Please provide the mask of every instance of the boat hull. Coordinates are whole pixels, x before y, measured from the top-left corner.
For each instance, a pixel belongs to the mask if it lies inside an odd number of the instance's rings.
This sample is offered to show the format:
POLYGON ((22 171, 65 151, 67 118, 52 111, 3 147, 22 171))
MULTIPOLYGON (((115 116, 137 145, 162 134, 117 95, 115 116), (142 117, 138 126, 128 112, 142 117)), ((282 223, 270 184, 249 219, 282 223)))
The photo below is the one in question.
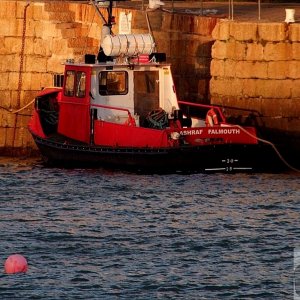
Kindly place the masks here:
POLYGON ((285 170, 285 166, 270 145, 260 144, 253 145, 233 144, 208 145, 194 146, 186 146, 154 149, 150 148, 101 147, 79 143, 48 138, 43 138, 33 135, 33 137, 41 153, 44 160, 47 165, 68 167, 102 167, 112 169, 119 169, 137 172, 165 173, 184 172, 228 172, 232 173, 241 172, 276 172, 285 170))

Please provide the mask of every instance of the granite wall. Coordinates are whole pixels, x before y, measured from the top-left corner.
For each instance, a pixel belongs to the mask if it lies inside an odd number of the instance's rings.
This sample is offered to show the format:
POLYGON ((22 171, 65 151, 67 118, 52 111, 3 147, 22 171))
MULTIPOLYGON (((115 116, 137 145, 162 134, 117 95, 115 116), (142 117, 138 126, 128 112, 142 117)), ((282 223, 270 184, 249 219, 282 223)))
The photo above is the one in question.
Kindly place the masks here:
POLYGON ((267 128, 288 133, 300 137, 300 24, 273 23, 237 22, 222 20, 214 29, 212 35, 215 40, 212 50, 211 73, 212 78, 210 82, 211 102, 220 105, 236 107, 256 111, 262 125, 267 128))

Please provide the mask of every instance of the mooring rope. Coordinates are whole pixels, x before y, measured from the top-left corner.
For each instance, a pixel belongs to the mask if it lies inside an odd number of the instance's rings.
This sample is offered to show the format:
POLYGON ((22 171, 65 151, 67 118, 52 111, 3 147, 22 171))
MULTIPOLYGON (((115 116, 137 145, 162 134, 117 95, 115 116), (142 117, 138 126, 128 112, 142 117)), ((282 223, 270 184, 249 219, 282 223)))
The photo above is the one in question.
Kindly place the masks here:
POLYGON ((16 114, 25 109, 32 104, 35 100, 36 99, 31 100, 30 102, 19 109, 14 111, 10 109, 8 109, 2 106, 0 106, 0 108, 5 110, 9 112, 9 113, 16 114))
POLYGON ((253 138, 257 139, 257 140, 269 145, 270 145, 281 160, 287 167, 296 172, 300 173, 300 170, 290 165, 284 158, 276 147, 273 143, 269 141, 258 137, 254 135, 239 125, 233 124, 228 124, 231 126, 236 127, 240 129, 248 135, 253 138))

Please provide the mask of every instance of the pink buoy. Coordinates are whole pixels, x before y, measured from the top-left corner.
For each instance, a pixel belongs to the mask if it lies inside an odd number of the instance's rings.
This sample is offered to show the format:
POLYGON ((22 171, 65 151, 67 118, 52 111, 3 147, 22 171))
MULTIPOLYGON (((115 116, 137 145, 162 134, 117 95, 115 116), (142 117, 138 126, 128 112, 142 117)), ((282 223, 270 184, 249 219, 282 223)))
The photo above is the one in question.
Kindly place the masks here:
POLYGON ((19 273, 23 273, 27 272, 28 268, 27 260, 22 255, 18 254, 15 254, 10 256, 6 259, 4 268, 6 273, 9 274, 19 273))

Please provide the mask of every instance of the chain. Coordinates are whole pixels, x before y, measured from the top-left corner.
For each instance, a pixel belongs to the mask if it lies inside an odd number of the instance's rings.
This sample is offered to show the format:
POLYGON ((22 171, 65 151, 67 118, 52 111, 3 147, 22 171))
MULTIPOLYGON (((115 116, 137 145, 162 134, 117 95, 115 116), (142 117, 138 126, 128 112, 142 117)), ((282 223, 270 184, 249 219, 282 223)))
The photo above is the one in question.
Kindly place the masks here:
POLYGON ((27 8, 29 7, 30 3, 27 3, 24 9, 23 18, 23 26, 22 39, 20 56, 20 60, 19 77, 18 87, 17 100, 17 105, 19 108, 20 104, 21 93, 22 83, 22 77, 24 61, 24 55, 26 36, 26 30, 27 12, 27 8))
MULTIPOLYGON (((22 80, 24 60, 24 52, 25 48, 26 32, 27 8, 29 7, 30 3, 28 2, 25 6, 23 14, 23 25, 22 40, 20 56, 20 60, 19 77, 17 95, 17 107, 20 107, 21 101, 21 96, 22 80)), ((12 143, 12 147, 14 147, 15 143, 16 130, 18 117, 18 111, 16 114, 14 126, 13 137, 12 143)))

